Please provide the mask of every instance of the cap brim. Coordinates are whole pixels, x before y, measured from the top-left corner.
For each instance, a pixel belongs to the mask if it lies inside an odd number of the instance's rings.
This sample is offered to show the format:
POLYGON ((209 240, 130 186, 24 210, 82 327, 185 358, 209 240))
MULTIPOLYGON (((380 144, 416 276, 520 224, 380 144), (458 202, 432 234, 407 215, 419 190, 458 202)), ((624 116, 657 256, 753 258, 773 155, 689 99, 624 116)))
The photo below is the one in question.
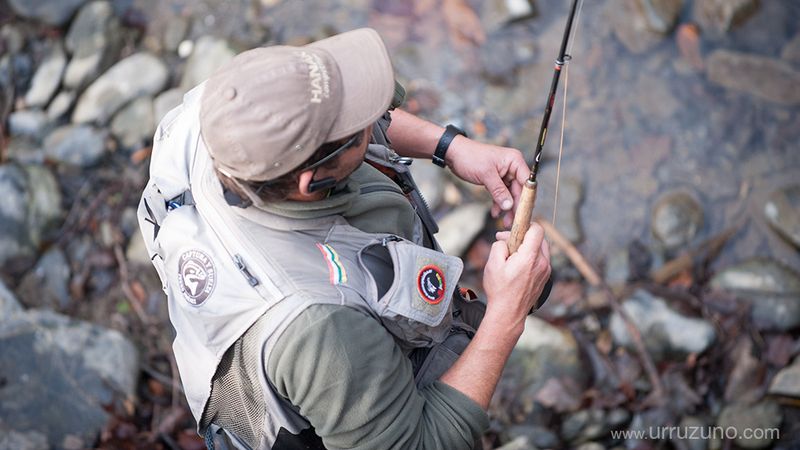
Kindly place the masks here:
POLYGON ((373 123, 389 108, 394 92, 394 74, 387 50, 380 36, 374 29, 363 28, 340 34, 308 45, 308 46, 325 50, 333 57, 339 68, 343 82, 343 100, 341 110, 328 135, 326 142, 335 141, 351 135, 373 123))

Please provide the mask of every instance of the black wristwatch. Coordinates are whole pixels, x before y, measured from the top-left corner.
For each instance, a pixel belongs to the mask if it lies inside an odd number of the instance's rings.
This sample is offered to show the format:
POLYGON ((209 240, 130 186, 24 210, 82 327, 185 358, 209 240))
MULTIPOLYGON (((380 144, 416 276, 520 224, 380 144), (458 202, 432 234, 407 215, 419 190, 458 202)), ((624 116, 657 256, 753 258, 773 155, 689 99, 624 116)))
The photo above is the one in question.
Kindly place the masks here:
POLYGON ((465 131, 451 124, 449 124, 439 140, 432 158, 432 162, 437 165, 444 168, 445 166, 445 155, 452 141, 457 135, 461 135, 465 137, 468 137, 465 131))

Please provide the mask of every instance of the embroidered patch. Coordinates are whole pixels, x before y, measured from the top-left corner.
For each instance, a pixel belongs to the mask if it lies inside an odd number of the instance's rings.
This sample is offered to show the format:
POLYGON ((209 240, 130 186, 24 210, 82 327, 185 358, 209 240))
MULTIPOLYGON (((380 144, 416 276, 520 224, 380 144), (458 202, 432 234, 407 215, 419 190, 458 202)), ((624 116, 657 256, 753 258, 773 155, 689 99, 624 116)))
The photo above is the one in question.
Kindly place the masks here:
POLYGON ((213 291, 217 283, 217 276, 216 269, 210 257, 200 250, 189 250, 181 255, 179 261, 179 287, 185 299, 191 304, 196 306, 200 305, 207 300, 213 291))
POLYGON ((327 263, 330 275, 330 282, 334 285, 342 284, 347 282, 347 274, 343 264, 341 262, 338 254, 330 245, 317 243, 316 245, 322 253, 327 263))
POLYGON ((435 305, 441 302, 444 297, 446 285, 444 275, 441 269, 435 265, 427 265, 420 270, 417 279, 417 288, 424 301, 430 304, 435 305))

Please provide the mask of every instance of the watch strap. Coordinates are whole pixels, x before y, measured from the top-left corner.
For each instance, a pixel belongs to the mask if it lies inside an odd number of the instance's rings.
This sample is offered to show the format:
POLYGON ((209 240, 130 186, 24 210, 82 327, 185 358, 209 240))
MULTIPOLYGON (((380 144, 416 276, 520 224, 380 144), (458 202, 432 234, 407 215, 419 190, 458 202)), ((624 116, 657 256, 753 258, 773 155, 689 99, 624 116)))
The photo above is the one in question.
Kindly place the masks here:
POLYGON ((467 138, 467 134, 459 128, 449 123, 446 127, 444 132, 438 142, 432 158, 433 163, 441 167, 445 167, 445 155, 451 143, 456 136, 461 135, 467 138))

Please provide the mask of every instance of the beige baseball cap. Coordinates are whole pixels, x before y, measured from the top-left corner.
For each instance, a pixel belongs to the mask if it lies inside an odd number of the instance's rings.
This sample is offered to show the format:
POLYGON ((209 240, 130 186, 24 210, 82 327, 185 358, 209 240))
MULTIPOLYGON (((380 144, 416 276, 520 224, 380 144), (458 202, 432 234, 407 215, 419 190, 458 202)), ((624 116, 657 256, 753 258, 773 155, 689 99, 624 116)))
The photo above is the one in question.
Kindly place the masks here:
POLYGON ((363 28, 344 33, 300 47, 276 46, 253 49, 239 54, 207 80, 201 100, 200 113, 201 135, 217 168, 227 175, 249 181, 265 181, 274 179, 298 167, 310 157, 320 145, 347 137, 375 122, 389 107, 394 91, 394 75, 388 53, 381 38, 374 29, 363 28))

